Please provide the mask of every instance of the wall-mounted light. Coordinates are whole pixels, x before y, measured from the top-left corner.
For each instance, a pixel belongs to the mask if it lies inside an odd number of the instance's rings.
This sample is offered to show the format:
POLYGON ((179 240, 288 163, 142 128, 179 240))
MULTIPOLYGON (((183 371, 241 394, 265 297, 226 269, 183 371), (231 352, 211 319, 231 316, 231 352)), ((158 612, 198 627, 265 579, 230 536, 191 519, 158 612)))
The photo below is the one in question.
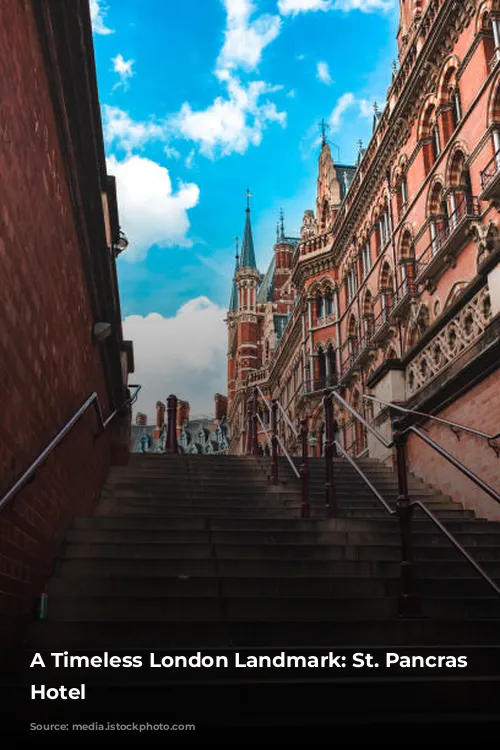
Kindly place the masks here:
POLYGON ((93 334, 94 343, 101 343, 105 341, 111 334, 112 328, 111 324, 104 322, 99 322, 94 325, 93 334))
POLYGON ((118 242, 114 246, 114 252, 115 258, 128 248, 129 243, 124 233, 120 228, 118 242))
POLYGON ((308 439, 308 442, 311 447, 315 447, 317 442, 317 439, 315 435, 311 435, 308 439))

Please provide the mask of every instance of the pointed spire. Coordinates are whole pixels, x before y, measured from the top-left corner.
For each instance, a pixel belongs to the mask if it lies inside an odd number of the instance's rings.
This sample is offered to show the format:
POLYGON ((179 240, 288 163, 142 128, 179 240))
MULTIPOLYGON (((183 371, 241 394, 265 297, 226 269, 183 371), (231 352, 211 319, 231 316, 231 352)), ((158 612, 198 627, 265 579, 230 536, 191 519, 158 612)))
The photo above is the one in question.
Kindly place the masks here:
POLYGON ((284 219, 284 213, 282 207, 280 210, 280 239, 285 239, 284 219))
POLYGON ((240 268, 256 268, 256 264, 253 239, 250 216, 250 199, 252 196, 248 188, 246 194, 247 199, 246 218, 243 240, 241 253, 240 268))
POLYGON ((238 308, 238 291, 236 279, 236 275, 238 270, 239 264, 239 241, 237 236, 235 242, 236 247, 235 262, 235 271, 234 273, 231 294, 229 309, 230 312, 237 312, 238 308))
POLYGON ((357 143, 358 147, 357 163, 358 165, 361 161, 364 151, 363 147, 363 143, 361 139, 359 139, 357 143))
POLYGON ((330 126, 326 123, 324 118, 322 118, 322 120, 320 124, 321 130, 321 146, 325 146, 327 142, 326 133, 330 126))
POLYGON ((277 224, 276 233, 276 239, 277 243, 279 242, 280 238, 280 224, 278 220, 277 224))

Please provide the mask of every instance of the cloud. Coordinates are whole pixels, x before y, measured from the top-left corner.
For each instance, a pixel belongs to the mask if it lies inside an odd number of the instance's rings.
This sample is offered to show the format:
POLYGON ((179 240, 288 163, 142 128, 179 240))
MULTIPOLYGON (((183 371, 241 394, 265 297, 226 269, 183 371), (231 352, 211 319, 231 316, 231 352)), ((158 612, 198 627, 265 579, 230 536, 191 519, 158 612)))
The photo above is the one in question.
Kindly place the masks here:
POLYGON ((134 62, 133 60, 125 60, 121 54, 119 54, 114 58, 112 59, 113 69, 119 75, 120 81, 113 87, 115 88, 122 86, 127 90, 129 80, 134 76, 134 72, 132 69, 134 62))
POLYGON ((102 0, 90 0, 90 13, 93 32, 102 35, 109 35, 115 32, 106 26, 104 21, 108 8, 103 4, 102 0))
POLYGON ((342 123, 342 117, 346 110, 355 104, 356 100, 352 93, 349 92, 342 95, 337 102, 329 117, 329 124, 332 132, 338 131, 342 123))
POLYGON ((155 420, 155 404, 158 399, 164 401, 171 392, 189 401, 192 414, 213 414, 213 397, 216 392, 224 393, 226 389, 227 351, 227 330, 224 321, 226 311, 202 295, 183 304, 173 317, 164 317, 157 313, 151 313, 144 317, 137 315, 127 316, 122 323, 125 338, 134 342, 135 373, 134 380, 143 386, 137 406, 138 410, 148 414, 150 423, 155 420))
POLYGON ((132 120, 128 113, 115 106, 104 105, 103 109, 104 131, 104 136, 108 147, 115 145, 128 153, 135 149, 143 148, 146 144, 153 140, 163 140, 166 138, 164 125, 153 122, 142 122, 132 120))
POLYGON ((317 78, 323 83, 330 86, 333 82, 330 73, 328 63, 324 62, 325 61, 321 61, 317 63, 317 78))
POLYGON ((131 156, 119 162, 114 155, 107 159, 108 172, 116 177, 120 219, 120 223, 129 241, 129 246, 123 254, 124 258, 131 262, 143 260, 151 246, 167 247, 174 246, 189 247, 191 243, 187 236, 190 226, 188 210, 196 206, 199 199, 199 187, 195 184, 179 184, 177 191, 173 190, 170 174, 168 169, 149 159, 138 156, 131 156))
POLYGON ((278 5, 279 12, 283 15, 296 15, 302 12, 314 11, 321 10, 326 11, 332 9, 332 0, 279 0, 278 5))
POLYGON ((281 28, 281 19, 278 15, 262 14, 252 21, 251 17, 256 10, 252 0, 223 0, 227 14, 227 24, 224 34, 224 43, 217 62, 217 70, 233 70, 241 67, 248 71, 254 70, 260 62, 263 50, 279 35, 281 28))
POLYGON ((186 139, 196 142, 202 154, 212 159, 218 156, 226 156, 233 153, 245 154, 250 145, 260 145, 263 133, 269 123, 278 122, 283 128, 286 124, 286 113, 278 111, 275 104, 266 99, 261 102, 261 97, 281 89, 281 87, 272 86, 262 81, 254 81, 245 86, 236 79, 227 73, 218 75, 221 81, 225 81, 227 88, 227 97, 217 97, 213 103, 204 110, 194 111, 189 103, 185 103, 178 114, 171 121, 171 125, 186 139))
POLYGON ((379 11, 385 12, 391 9, 395 6, 395 0, 279 0, 278 5, 278 9, 283 16, 291 15, 295 16, 301 13, 312 11, 323 11, 338 10, 346 12, 356 10, 367 13, 379 11))
POLYGON ((286 95, 288 98, 292 98, 292 99, 296 97, 296 90, 294 89, 289 90, 286 95))

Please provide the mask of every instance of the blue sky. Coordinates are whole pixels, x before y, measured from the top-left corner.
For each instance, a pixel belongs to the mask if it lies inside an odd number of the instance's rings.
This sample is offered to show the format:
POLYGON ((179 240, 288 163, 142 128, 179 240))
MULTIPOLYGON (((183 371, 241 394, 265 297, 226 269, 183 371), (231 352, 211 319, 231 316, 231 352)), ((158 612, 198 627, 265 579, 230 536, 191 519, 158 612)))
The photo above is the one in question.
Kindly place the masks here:
POLYGON ((224 320, 234 265, 234 241, 243 231, 246 187, 252 191, 252 214, 257 260, 263 271, 271 256, 279 209, 284 208, 286 231, 297 236, 305 209, 314 208, 320 120, 326 118, 334 160, 349 164, 355 162, 358 138, 367 144, 371 133, 374 100, 383 106, 396 48, 397 14, 393 0, 141 0, 90 0, 97 68, 109 172, 116 176, 121 225, 131 244, 118 263, 125 336, 134 339, 136 372, 133 378, 145 386, 138 408, 154 418, 154 403, 173 392, 190 401, 193 413, 211 413, 214 393, 226 391, 226 331, 224 320))

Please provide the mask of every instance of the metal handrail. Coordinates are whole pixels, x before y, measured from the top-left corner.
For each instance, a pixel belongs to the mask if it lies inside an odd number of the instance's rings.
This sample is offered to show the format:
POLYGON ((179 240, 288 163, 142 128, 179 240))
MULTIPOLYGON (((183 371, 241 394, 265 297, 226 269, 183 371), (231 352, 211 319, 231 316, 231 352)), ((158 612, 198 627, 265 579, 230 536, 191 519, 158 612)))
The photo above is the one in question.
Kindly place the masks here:
MULTIPOLYGON (((469 554, 458 541, 423 502, 419 500, 411 500, 411 506, 418 506, 467 560, 496 593, 500 596, 500 587, 494 582, 477 562, 469 554)), ((391 507, 384 499, 376 489, 365 474, 337 441, 333 441, 337 450, 346 458, 379 501, 391 516, 395 516, 398 514, 396 509, 391 507)))
POLYGON ((271 412, 271 406, 263 392, 259 385, 255 385, 254 387, 259 393, 264 402, 267 407, 268 411, 271 412))
POLYGON ((290 465, 296 476, 296 477, 300 479, 300 473, 295 464, 292 460, 285 447, 278 435, 276 435, 277 441, 281 448, 290 465))
POLYGON ((481 186, 483 190, 486 188, 489 183, 498 172, 499 171, 500 153, 500 149, 495 152, 495 154, 480 173, 481 186), (492 172, 487 171, 493 163, 496 169, 492 172))
POLYGON ((133 395, 128 398, 118 409, 115 409, 104 421, 98 393, 94 392, 83 404, 27 469, 4 496, 0 500, 0 511, 8 505, 33 476, 54 450, 63 440, 75 425, 91 406, 94 407, 99 423, 100 430, 99 435, 103 433, 109 423, 113 420, 115 416, 125 408, 131 405, 136 401, 142 386, 138 385, 131 385, 128 387, 136 389, 133 395))
POLYGON ((458 429, 484 438, 488 440, 494 440, 500 438, 500 432, 493 435, 490 435, 474 428, 469 427, 462 424, 453 422, 449 420, 430 414, 414 410, 399 406, 391 402, 387 402, 369 395, 363 395, 363 398, 369 400, 382 404, 391 408, 405 413, 412 414, 430 419, 458 429))
MULTIPOLYGON (((414 426, 408 426, 401 430, 402 434, 413 432, 449 462, 475 484, 488 494, 493 499, 500 503, 500 494, 498 493, 473 472, 430 438, 414 426)), ((381 433, 373 427, 334 390, 330 393, 357 419, 388 449, 395 446, 394 440, 387 441, 381 433)))
POLYGON ((299 434, 297 430, 290 419, 282 405, 280 401, 277 401, 278 407, 283 415, 286 421, 296 437, 298 437, 299 434))
POLYGON ((260 415, 260 414, 257 413, 257 418, 261 425, 262 429, 264 432, 268 441, 270 448, 272 445, 272 441, 270 436, 266 428, 260 415))

